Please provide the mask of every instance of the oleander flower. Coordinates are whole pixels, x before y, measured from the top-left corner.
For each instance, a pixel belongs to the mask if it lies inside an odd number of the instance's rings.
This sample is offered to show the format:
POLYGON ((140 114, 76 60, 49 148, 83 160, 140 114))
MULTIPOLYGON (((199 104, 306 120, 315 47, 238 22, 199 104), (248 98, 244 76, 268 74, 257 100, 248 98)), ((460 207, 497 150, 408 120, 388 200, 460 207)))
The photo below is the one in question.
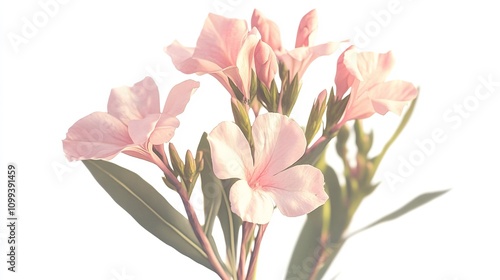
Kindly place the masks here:
POLYGON ((399 80, 385 81, 394 64, 394 58, 392 53, 359 52, 354 49, 354 47, 350 47, 340 55, 338 62, 335 82, 337 89, 337 98, 340 99, 345 95, 350 87, 350 97, 343 116, 337 127, 339 127, 349 120, 366 118, 371 116, 375 113, 383 115, 390 111, 399 115, 407 104, 417 96, 417 89, 412 83, 399 80))
POLYGON ((281 61, 289 71, 289 80, 293 79, 297 74, 300 80, 311 63, 320 56, 324 56, 332 54, 341 44, 337 42, 330 42, 318 45, 312 46, 312 42, 316 32, 318 20, 316 10, 311 10, 302 18, 298 28, 295 46, 293 50, 286 50, 282 47, 279 29, 275 23, 267 18, 258 10, 254 10, 251 22, 253 27, 257 28, 261 34, 262 40, 271 46, 275 52, 279 61, 281 61))
POLYGON ((168 96, 162 112, 160 112, 159 93, 156 85, 152 78, 146 77, 132 87, 125 86, 112 89, 108 102, 108 112, 95 112, 77 121, 74 125, 70 127, 63 142, 63 148, 68 160, 103 159, 107 160, 111 159, 121 152, 126 154, 153 162, 153 146, 162 149, 164 143, 169 142, 180 123, 176 116, 183 112, 192 94, 199 86, 198 82, 191 80, 187 80, 174 86, 168 96))
POLYGON ((306 147, 306 141, 303 131, 296 122, 283 115, 275 113, 268 113, 257 116, 252 127, 252 132, 254 144, 254 152, 253 157, 249 143, 237 125, 231 122, 224 122, 220 124, 209 134, 208 139, 210 144, 214 173, 218 178, 223 179, 238 178, 230 190, 230 197, 231 209, 245 221, 260 224, 265 224, 269 222, 275 205, 285 216, 297 216, 307 214, 324 203, 329 198, 324 189, 324 178, 321 170, 309 165, 301 165, 291 166, 304 154, 306 147))
POLYGON ((249 31, 247 25, 246 21, 238 19, 232 19, 210 13, 206 19, 195 48, 185 47, 176 41, 165 48, 165 52, 171 57, 173 63, 178 70, 186 74, 191 74, 195 73, 199 75, 208 74, 214 76, 235 98, 235 95, 231 87, 228 79, 231 79, 247 100, 249 99, 251 82, 252 69, 254 62, 254 51, 260 37, 256 29, 249 31))

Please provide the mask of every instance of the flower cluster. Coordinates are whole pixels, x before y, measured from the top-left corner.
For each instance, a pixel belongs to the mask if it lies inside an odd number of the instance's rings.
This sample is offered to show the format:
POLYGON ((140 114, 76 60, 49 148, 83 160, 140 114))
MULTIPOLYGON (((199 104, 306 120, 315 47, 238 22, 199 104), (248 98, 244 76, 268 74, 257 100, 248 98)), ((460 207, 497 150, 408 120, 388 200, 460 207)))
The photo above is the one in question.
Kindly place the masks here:
MULTIPOLYGON (((383 115, 390 111, 401 115, 404 107, 417 96, 417 90, 413 84, 403 81, 385 81, 395 62, 391 52, 384 53, 362 52, 348 42, 328 42, 317 45, 313 44, 318 26, 317 11, 313 10, 306 14, 299 23, 294 48, 287 49, 282 45, 280 31, 277 24, 263 15, 260 11, 254 9, 249 26, 245 20, 209 14, 205 21, 195 47, 187 47, 176 41, 165 48, 176 68, 184 74, 209 74, 219 81, 229 94, 234 121, 222 120, 200 143, 201 148, 206 141, 206 149, 198 148, 195 160, 189 150, 183 163, 171 142, 168 157, 163 144, 170 143, 179 124, 177 116, 183 112, 193 94, 201 85, 193 80, 183 81, 172 88, 161 112, 158 88, 152 78, 147 77, 131 87, 126 86, 112 89, 109 99, 107 112, 95 112, 79 120, 68 130, 63 148, 68 160, 110 160, 121 152, 153 163, 161 169, 166 184, 179 193, 183 201, 191 227, 212 269, 225 279, 230 275, 243 280, 245 273, 245 248, 252 240, 252 232, 257 225, 260 229, 255 241, 254 253, 258 251, 261 236, 276 207, 283 215, 293 217, 307 214, 324 204, 333 193, 325 190, 325 169, 318 168, 318 156, 326 149, 323 144, 337 136, 349 121, 364 119, 376 113, 383 115), (221 193, 228 195, 230 210, 243 221, 243 232, 240 263, 237 272, 233 264, 221 264, 208 238, 209 231, 202 228, 188 200, 199 174, 202 174, 202 189, 206 184, 205 178, 212 178, 222 186, 221 193), (336 76, 331 78, 332 87, 330 91, 322 90, 314 101, 305 130, 294 120, 289 117, 299 95, 305 71, 318 58, 331 55, 337 50, 342 50, 336 65, 336 76), (250 118, 249 112, 253 112, 255 118, 250 118), (317 135, 322 127, 322 133, 318 139, 317 135)), ((247 273, 253 275, 256 258, 253 254, 247 273)), ((220 199, 215 207, 207 200, 205 208, 222 207, 220 199)), ((230 258, 235 260, 235 250, 230 258)), ((211 223, 208 217, 205 226, 211 223)))

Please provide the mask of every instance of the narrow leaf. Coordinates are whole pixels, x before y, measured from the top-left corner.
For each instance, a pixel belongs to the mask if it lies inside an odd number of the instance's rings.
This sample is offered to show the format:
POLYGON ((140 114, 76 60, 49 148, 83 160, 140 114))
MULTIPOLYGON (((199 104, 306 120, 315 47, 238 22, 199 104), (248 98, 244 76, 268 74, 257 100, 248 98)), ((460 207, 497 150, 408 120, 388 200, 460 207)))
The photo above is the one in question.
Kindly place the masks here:
POLYGON ((379 224, 393 220, 398 218, 427 203, 444 194, 450 190, 446 190, 428 193, 423 194, 415 198, 402 207, 395 211, 366 226, 350 234, 349 237, 351 237, 354 235, 373 227, 379 224))
POLYGON ((203 227, 204 231, 207 235, 211 235, 212 230, 214 222, 219 210, 221 204, 223 187, 221 181, 214 175, 212 167, 212 163, 209 144, 207 140, 207 133, 204 133, 201 139, 198 147, 198 151, 202 151, 203 153, 204 168, 200 174, 202 182, 202 190, 204 198, 204 204, 205 222, 203 227))
POLYGON ((149 184, 136 174, 128 170, 110 162, 98 160, 84 160, 83 162, 97 181, 110 196, 142 226, 151 233, 168 245, 197 262, 208 268, 213 270, 190 225, 187 219, 169 204, 167 200, 149 184))

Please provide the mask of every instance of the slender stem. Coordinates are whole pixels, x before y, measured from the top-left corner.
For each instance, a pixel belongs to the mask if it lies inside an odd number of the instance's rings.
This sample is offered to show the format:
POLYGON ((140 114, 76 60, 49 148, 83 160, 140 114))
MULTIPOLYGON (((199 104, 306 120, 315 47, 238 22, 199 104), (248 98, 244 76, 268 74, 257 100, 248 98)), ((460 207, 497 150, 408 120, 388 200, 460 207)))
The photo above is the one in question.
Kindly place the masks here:
POLYGON ((207 237, 204 232, 200 224, 196 214, 192 206, 189 201, 189 197, 187 191, 172 172, 168 165, 163 162, 159 157, 153 157, 157 165, 164 173, 168 181, 170 181, 175 187, 183 203, 188 219, 195 234, 202 247, 207 255, 208 261, 210 262, 214 269, 221 279, 226 280, 230 280, 221 264, 219 262, 207 237))
POLYGON ((239 262, 237 275, 237 279, 241 280, 245 279, 245 269, 246 265, 247 249, 246 247, 249 239, 255 228, 255 223, 243 222, 242 227, 242 237, 240 251, 240 258, 239 262))
POLYGON ((253 249, 249 265, 248 273, 246 279, 247 280, 251 280, 255 278, 256 267, 261 241, 266 229, 268 224, 264 224, 259 226, 259 230, 256 237, 254 245, 254 249, 253 249))

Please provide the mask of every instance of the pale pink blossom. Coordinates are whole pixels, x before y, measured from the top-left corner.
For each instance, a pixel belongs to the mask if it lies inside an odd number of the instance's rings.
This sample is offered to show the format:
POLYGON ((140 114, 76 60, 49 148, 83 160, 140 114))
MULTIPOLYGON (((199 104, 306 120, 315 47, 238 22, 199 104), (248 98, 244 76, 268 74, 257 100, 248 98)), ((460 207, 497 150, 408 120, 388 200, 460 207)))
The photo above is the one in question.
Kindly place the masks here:
POLYGON ((279 30, 274 22, 268 19, 258 10, 254 10, 252 17, 252 26, 258 29, 262 36, 262 40, 270 45, 276 53, 278 60, 282 62, 289 71, 289 80, 293 79, 297 75, 300 80, 307 69, 316 58, 332 54, 340 46, 341 42, 330 42, 313 46, 312 41, 317 29, 317 15, 316 10, 309 11, 301 20, 297 33, 295 48, 291 50, 286 50, 281 47, 281 40, 279 30))
POLYGON ((254 64, 254 54, 255 48, 259 40, 259 35, 257 30, 248 31, 248 27, 246 21, 238 19, 233 19, 213 14, 209 14, 198 39, 195 48, 186 47, 175 41, 164 49, 171 58, 173 63, 178 70, 186 74, 190 74, 195 73, 199 75, 208 74, 213 76, 235 97, 228 79, 231 79, 238 88, 243 94, 246 99, 249 99, 252 68, 254 64))
POLYGON ((341 122, 336 126, 339 127, 349 120, 366 118, 376 113, 383 115, 390 111, 400 115, 405 105, 417 96, 417 88, 411 83, 399 80, 385 81, 394 64, 394 58, 391 52, 384 53, 366 52, 358 52, 353 47, 349 48, 339 57, 335 81, 337 89, 337 98, 343 98, 350 88, 350 97, 341 122))
POLYGON ((112 89, 108 102, 107 112, 95 112, 77 121, 74 125, 70 127, 63 143, 63 148, 67 158, 71 160, 102 159, 109 160, 121 152, 143 159, 154 162, 152 158, 154 145, 161 150, 164 143, 169 142, 180 123, 176 116, 183 112, 193 92, 199 87, 199 83, 192 80, 187 80, 173 87, 168 96, 162 112, 160 112, 159 94, 157 86, 149 76, 131 87, 124 86, 112 89))
POLYGON ((321 170, 309 165, 292 165, 304 154, 306 147, 306 141, 303 131, 297 123, 285 116, 275 113, 267 113, 256 117, 252 130, 254 145, 254 152, 253 156, 248 142, 238 126, 231 122, 224 122, 220 124, 209 134, 208 139, 210 144, 214 173, 218 178, 223 179, 238 178, 230 190, 230 197, 231 209, 245 221, 260 224, 265 224, 269 222, 275 205, 285 216, 300 216, 308 213, 325 203, 328 197, 324 189, 324 178, 321 170))

